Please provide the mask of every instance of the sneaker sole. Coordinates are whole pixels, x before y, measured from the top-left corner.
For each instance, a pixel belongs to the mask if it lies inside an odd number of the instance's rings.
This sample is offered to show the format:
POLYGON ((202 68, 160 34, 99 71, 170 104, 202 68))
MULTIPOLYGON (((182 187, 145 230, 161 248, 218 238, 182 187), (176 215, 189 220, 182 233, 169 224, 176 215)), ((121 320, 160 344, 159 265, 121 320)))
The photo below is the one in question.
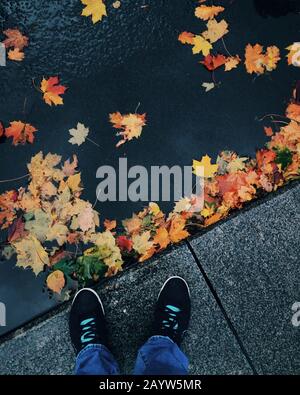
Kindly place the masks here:
POLYGON ((159 298, 161 294, 161 293, 168 282, 172 279, 177 278, 183 281, 186 285, 188 292, 189 297, 191 297, 190 290, 190 289, 187 282, 186 281, 186 280, 179 276, 171 276, 173 277, 169 277, 165 282, 161 288, 161 289, 158 295, 157 300, 157 302, 159 298))
POLYGON ((88 291, 93 293, 97 298, 101 307, 103 314, 105 317, 105 312, 103 304, 98 294, 97 293, 97 292, 90 288, 83 288, 76 293, 72 302, 72 306, 74 302, 77 297, 80 293, 80 292, 84 291, 88 291))

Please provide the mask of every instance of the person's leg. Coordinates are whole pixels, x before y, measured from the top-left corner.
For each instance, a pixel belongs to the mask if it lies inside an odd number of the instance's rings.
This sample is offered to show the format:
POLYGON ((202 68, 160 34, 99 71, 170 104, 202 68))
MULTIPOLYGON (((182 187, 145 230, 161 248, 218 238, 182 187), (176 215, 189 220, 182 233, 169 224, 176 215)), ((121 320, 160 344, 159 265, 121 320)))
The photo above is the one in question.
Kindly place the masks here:
POLYGON ((188 359, 179 347, 189 324, 191 307, 189 287, 185 281, 179 277, 171 277, 164 284, 159 294, 156 306, 155 313, 153 335, 139 350, 134 370, 134 374, 139 375, 165 375, 188 374, 188 359))
POLYGON ((80 375, 103 375, 118 374, 119 370, 118 366, 113 356, 107 346, 107 334, 104 309, 100 298, 94 290, 87 288, 79 290, 75 296, 71 308, 69 322, 70 335, 76 354, 76 359, 75 374, 80 375))

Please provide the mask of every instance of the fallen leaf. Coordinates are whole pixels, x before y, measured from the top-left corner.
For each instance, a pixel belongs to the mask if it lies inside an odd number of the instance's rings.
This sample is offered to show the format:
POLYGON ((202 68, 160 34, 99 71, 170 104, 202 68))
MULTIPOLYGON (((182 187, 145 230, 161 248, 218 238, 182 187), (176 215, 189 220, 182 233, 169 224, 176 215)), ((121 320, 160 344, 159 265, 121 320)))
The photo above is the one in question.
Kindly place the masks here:
POLYGON ((246 69, 249 74, 255 73, 260 74, 264 73, 264 60, 265 62, 264 56, 262 52, 264 47, 260 46, 262 45, 256 44, 253 46, 249 44, 246 46, 245 53, 245 63, 246 69))
POLYGON ((72 145, 76 144, 79 146, 83 143, 84 143, 89 133, 89 128, 84 126, 85 125, 78 122, 77 124, 77 128, 76 129, 74 128, 70 129, 69 132, 72 137, 68 140, 72 145))
POLYGON ((9 50, 8 53, 8 58, 9 60, 18 61, 22 61, 24 58, 24 52, 20 51, 19 48, 14 48, 13 50, 9 50))
POLYGON ((49 105, 52 106, 52 104, 57 105, 63 105, 63 100, 61 96, 60 95, 64 94, 67 88, 61 85, 59 85, 59 78, 57 77, 50 77, 48 80, 44 78, 42 80, 40 88, 44 95, 43 96, 44 101, 49 105))
POLYGON ((116 220, 112 220, 106 219, 104 221, 104 226, 106 230, 111 230, 115 229, 117 224, 116 220))
POLYGON ((245 51, 245 64, 247 72, 251 74, 253 73, 260 74, 264 74, 265 70, 270 71, 276 69, 278 61, 280 60, 280 53, 278 47, 274 46, 267 47, 265 55, 263 52, 263 47, 258 44, 253 45, 247 44, 245 51))
POLYGON ((207 55, 204 59, 203 61, 199 61, 210 71, 212 71, 225 64, 226 60, 226 58, 224 55, 218 54, 217 56, 207 55))
POLYGON ((179 35, 178 40, 183 44, 194 44, 194 42, 195 34, 188 32, 184 31, 186 32, 183 32, 179 35))
POLYGON ((153 245, 153 241, 150 241, 151 236, 150 231, 146 231, 140 235, 138 234, 133 235, 132 239, 133 245, 134 250, 138 252, 140 255, 144 255, 153 245))
POLYGON ((30 234, 34 235, 39 241, 43 242, 47 239, 47 235, 49 231, 49 228, 51 224, 51 218, 49 214, 45 212, 41 209, 37 209, 39 210, 36 210, 32 213, 25 215, 25 229, 30 232, 30 234), (30 219, 27 219, 27 215, 31 217, 30 219))
POLYGON ((114 1, 112 5, 113 7, 113 8, 117 9, 120 8, 121 4, 121 1, 117 0, 118 1, 114 1))
POLYGON ((170 240, 174 243, 176 243, 188 237, 189 235, 188 231, 186 229, 185 231, 186 222, 184 218, 183 219, 180 215, 176 215, 172 218, 169 232, 169 236, 170 240))
POLYGON ((82 16, 92 16, 92 20, 93 24, 94 24, 102 20, 103 16, 107 16, 106 9, 106 7, 103 1, 104 0, 81 0, 82 4, 86 6, 82 11, 82 16))
POLYGON ((245 161, 249 160, 248 159, 247 157, 238 157, 232 160, 228 163, 227 168, 228 173, 234 173, 240 170, 244 170, 245 168, 245 161))
POLYGON ((273 135, 273 129, 270 127, 264 127, 265 135, 269 137, 273 135))
POLYGON ((277 64, 281 58, 280 57, 280 52, 278 47, 274 46, 271 46, 267 48, 267 49, 265 57, 265 66, 267 71, 271 71, 277 68, 277 64))
POLYGON ((24 144, 27 142, 32 143, 33 143, 34 139, 34 134, 37 130, 36 128, 31 125, 27 123, 24 123, 20 121, 14 121, 10 123, 10 127, 6 128, 5 133, 6 137, 12 137, 13 139, 13 145, 24 144))
POLYGON ((67 185, 73 193, 75 193, 81 191, 82 189, 80 185, 81 183, 81 173, 77 173, 77 174, 72 175, 68 177, 67 181, 67 185))
POLYGON ((159 250, 165 249, 170 243, 171 241, 169 237, 169 233, 168 232, 165 228, 161 227, 160 229, 159 227, 153 239, 153 244, 158 245, 159 245, 160 249, 159 250))
POLYGON ((196 35, 194 38, 192 51, 194 55, 202 52, 203 55, 206 56, 209 54, 211 49, 212 49, 212 45, 200 35, 196 35))
POLYGON ((296 67, 300 67, 300 42, 296 42, 286 48, 289 52, 287 55, 288 65, 292 65, 296 67))
POLYGON ((85 232, 94 227, 95 226, 94 219, 94 211, 92 207, 93 206, 87 206, 83 211, 82 210, 78 216, 78 224, 80 229, 84 232, 85 232))
POLYGON ((211 19, 212 19, 219 14, 219 13, 224 11, 224 7, 218 6, 210 6, 202 5, 195 8, 195 15, 196 17, 205 21, 211 19))
POLYGON ((26 46, 28 46, 28 37, 27 37, 21 33, 18 29, 8 29, 2 32, 7 36, 3 43, 7 49, 12 47, 21 51, 26 46))
POLYGON ((110 120, 114 128, 122 130, 116 134, 122 136, 122 140, 119 141, 115 146, 118 147, 126 142, 131 140, 134 138, 139 138, 142 132, 143 126, 147 125, 146 124, 146 114, 129 114, 123 115, 119 112, 109 114, 110 120))
POLYGON ((25 224, 22 218, 23 217, 20 217, 16 219, 9 228, 8 230, 8 234, 7 239, 10 243, 14 241, 24 237, 27 236, 28 232, 25 231, 25 224))
POLYGON ((67 176, 74 175, 76 171, 76 169, 78 165, 78 160, 76 155, 74 153, 73 158, 73 162, 70 161, 70 159, 66 160, 62 168, 63 173, 67 176))
POLYGON ((49 258, 47 253, 44 249, 41 244, 36 238, 36 237, 32 235, 28 235, 20 240, 14 241, 12 244, 16 250, 17 254, 17 266, 25 268, 31 267, 36 276, 42 271, 43 271, 44 265, 49 265, 49 258))
POLYGON ((58 223, 57 223, 50 227, 50 228, 47 234, 47 241, 52 241, 56 240, 59 246, 61 246, 66 243, 67 239, 67 235, 69 231, 68 227, 66 225, 58 223))
POLYGON ((207 26, 207 31, 202 32, 202 36, 211 43, 214 43, 220 39, 226 34, 229 32, 227 22, 224 20, 220 20, 222 21, 218 22, 214 19, 208 21, 207 26))
POLYGON ((205 92, 209 92, 210 90, 214 89, 216 85, 214 84, 216 83, 210 82, 211 83, 207 82, 203 82, 202 85, 203 88, 205 88, 205 92))
POLYGON ((60 294, 65 285, 65 281, 64 274, 63 272, 59 270, 56 270, 50 274, 49 275, 47 278, 46 283, 48 288, 54 292, 60 294))
POLYGON ((216 173, 218 169, 218 165, 216 164, 211 164, 211 158, 207 155, 206 155, 202 157, 201 161, 195 160, 193 160, 193 173, 199 177, 210 178, 216 173), (203 171, 203 176, 202 174, 203 171))
POLYGON ((230 71, 234 68, 236 68, 241 61, 240 57, 237 54, 236 56, 228 57, 226 60, 225 67, 225 71, 230 71))
POLYGON ((125 250, 129 252, 132 250, 133 246, 132 240, 128 238, 125 236, 118 236, 116 240, 116 242, 118 246, 121 250, 125 250))
POLYGON ((175 206, 173 211, 176 213, 180 213, 189 211, 191 207, 191 199, 187 197, 185 197, 176 202, 175 206))

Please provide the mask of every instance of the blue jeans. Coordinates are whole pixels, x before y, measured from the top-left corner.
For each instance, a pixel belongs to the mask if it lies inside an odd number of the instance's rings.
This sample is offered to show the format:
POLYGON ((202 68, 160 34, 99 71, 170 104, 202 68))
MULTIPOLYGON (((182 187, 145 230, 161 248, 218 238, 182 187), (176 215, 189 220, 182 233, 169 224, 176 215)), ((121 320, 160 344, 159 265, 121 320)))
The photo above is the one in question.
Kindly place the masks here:
MULTIPOLYGON (((136 375, 174 375, 187 374, 189 362, 187 358, 177 345, 169 337, 159 336, 153 336, 139 349, 133 374, 136 375)), ((104 345, 92 344, 85 347, 78 355, 76 361, 75 374, 80 375, 115 375, 120 374, 118 365, 110 351, 104 345)))

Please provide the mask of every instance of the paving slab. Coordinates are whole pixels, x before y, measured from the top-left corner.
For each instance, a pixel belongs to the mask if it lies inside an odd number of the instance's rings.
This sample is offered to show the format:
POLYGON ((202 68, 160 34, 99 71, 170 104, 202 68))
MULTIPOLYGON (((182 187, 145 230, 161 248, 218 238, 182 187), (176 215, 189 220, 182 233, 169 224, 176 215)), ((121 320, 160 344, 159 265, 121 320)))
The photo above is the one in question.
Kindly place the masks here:
MULTIPOLYGON (((195 374, 252 374, 253 372, 226 321, 187 247, 183 244, 147 264, 135 266, 117 277, 100 286, 99 291, 104 303, 111 336, 111 348, 119 363, 123 373, 131 373, 137 350, 150 335, 151 321, 155 301, 161 286, 170 275, 180 275, 185 277, 189 284, 193 301, 191 325, 182 347, 190 359, 190 373, 195 374)), ((0 368, 0 374, 73 374, 74 354, 70 343, 67 324, 69 307, 67 309, 11 339, 0 346, 1 363, 0 368)))
POLYGON ((208 277, 225 310, 237 331, 257 371, 266 374, 300 374, 300 326, 292 326, 292 320, 293 314, 292 307, 294 303, 300 300, 300 270, 299 259, 300 245, 299 241, 300 223, 300 186, 298 183, 295 187, 254 208, 226 221, 190 243, 205 273, 208 277))

